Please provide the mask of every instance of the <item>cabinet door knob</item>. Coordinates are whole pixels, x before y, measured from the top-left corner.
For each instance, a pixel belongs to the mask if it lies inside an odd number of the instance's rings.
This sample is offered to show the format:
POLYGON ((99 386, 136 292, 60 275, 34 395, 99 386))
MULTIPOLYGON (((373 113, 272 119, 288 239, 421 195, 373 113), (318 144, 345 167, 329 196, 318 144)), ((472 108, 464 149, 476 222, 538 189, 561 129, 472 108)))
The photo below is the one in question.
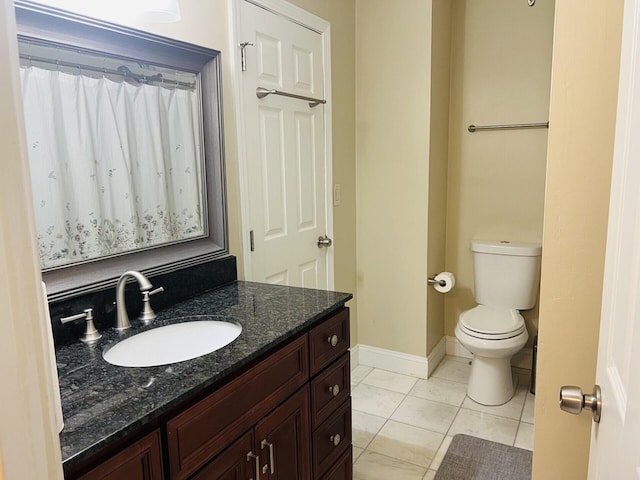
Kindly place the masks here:
POLYGON ((338 342, 338 338, 335 334, 327 338, 328 343, 330 343, 332 347, 334 347, 336 346, 338 342))
POLYGON ((340 392, 340 386, 337 384, 329 387, 329 391, 335 398, 340 392))
POLYGON ((330 441, 332 442, 334 446, 338 446, 341 440, 341 438, 340 434, 335 434, 330 437, 330 441))

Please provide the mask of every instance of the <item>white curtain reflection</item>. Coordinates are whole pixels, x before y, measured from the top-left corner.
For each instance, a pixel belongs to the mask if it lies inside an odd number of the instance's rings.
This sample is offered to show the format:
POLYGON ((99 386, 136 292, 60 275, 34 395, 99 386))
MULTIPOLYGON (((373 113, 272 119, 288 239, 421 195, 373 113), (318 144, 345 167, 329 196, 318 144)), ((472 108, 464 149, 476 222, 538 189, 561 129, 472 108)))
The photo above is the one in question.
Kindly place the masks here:
POLYGON ((30 67, 21 69, 25 117, 36 221, 42 268, 50 268, 204 235, 202 181, 198 95, 196 91, 144 84, 139 85, 30 67))

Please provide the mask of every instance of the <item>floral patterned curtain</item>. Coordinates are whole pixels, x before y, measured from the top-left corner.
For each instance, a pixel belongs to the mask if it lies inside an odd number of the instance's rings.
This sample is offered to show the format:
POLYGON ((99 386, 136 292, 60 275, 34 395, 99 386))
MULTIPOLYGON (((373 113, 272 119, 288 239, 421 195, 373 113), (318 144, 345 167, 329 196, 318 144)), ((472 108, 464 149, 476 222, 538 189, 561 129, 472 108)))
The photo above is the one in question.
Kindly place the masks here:
POLYGON ((200 143, 200 114, 198 92, 194 90, 169 88, 159 85, 142 84, 138 85, 29 66, 21 69, 25 116, 38 240, 42 269, 56 267, 204 235, 202 162, 200 143))

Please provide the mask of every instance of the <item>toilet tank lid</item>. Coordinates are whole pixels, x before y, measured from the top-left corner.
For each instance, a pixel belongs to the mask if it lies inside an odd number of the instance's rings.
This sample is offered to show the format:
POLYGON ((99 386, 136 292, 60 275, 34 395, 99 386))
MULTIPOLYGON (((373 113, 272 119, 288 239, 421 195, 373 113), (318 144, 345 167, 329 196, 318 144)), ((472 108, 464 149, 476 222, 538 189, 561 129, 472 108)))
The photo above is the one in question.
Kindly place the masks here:
POLYGON ((526 256, 541 256, 542 245, 538 243, 514 242, 504 240, 500 241, 472 240, 471 243, 471 250, 474 252, 501 255, 526 256))

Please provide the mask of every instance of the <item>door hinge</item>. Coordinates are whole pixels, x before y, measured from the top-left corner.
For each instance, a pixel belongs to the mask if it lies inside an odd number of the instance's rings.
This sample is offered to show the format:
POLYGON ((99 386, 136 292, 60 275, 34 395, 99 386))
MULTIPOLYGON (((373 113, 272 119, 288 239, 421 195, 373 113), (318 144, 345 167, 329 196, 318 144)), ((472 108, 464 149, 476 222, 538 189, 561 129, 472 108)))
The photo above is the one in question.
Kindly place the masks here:
POLYGON ((239 45, 241 49, 241 69, 243 72, 246 71, 246 47, 248 46, 252 46, 255 44, 248 42, 243 42, 239 44, 239 45))
POLYGON ((251 230, 249 235, 250 237, 250 250, 252 253, 255 249, 254 240, 254 232, 255 231, 251 230))

